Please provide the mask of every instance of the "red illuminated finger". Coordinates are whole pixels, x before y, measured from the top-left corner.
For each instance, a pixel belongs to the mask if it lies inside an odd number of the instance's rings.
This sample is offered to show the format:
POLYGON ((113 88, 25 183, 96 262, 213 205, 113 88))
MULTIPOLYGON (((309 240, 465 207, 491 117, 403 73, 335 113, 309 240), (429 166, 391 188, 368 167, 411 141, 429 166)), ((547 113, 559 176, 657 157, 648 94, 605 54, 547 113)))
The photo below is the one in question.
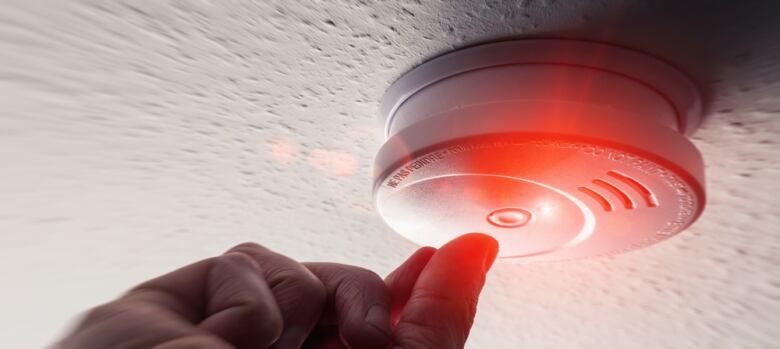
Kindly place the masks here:
POLYGON ((454 240, 440 248, 433 256, 424 268, 416 282, 408 301, 402 311, 395 335, 395 349, 458 349, 463 348, 475 316, 478 297, 484 284, 485 275, 491 266, 498 252, 498 243, 493 239, 483 234, 468 234, 454 240))
POLYGON ((399 318, 401 310, 408 300, 419 276, 431 258, 435 254, 436 249, 432 247, 424 247, 419 249, 413 254, 401 265, 388 275, 384 280, 390 291, 392 299, 391 314, 392 323, 396 324, 399 318))

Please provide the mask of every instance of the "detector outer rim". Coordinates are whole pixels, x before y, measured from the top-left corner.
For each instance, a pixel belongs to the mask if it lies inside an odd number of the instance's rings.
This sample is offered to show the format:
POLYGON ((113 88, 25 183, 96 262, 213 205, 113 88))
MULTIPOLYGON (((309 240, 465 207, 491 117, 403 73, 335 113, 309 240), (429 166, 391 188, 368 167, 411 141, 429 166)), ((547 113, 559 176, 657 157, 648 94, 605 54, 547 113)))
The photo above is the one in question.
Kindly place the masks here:
POLYGON ((433 85, 442 80, 467 72, 505 65, 542 64, 576 66, 601 70, 622 75, 646 84, 671 104, 677 115, 680 134, 691 135, 701 124, 702 107, 700 94, 694 83, 686 76, 678 70, 662 60, 636 50, 609 44, 586 41, 563 39, 525 39, 492 43, 474 46, 442 55, 424 63, 405 74, 389 87, 380 105, 380 114, 386 139, 391 137, 390 131, 393 118, 398 109, 418 92, 433 85))
MULTIPOLYGON (((639 124, 625 123, 626 116, 592 113, 588 113, 588 119, 574 119, 564 125, 551 125, 543 115, 524 115, 520 118, 510 110, 523 110, 528 108, 512 106, 528 104, 533 102, 508 102, 474 106, 448 111, 421 121, 398 132, 387 140, 380 149, 375 160, 374 177, 374 196, 388 175, 405 163, 439 147, 471 138, 499 135, 526 134, 548 135, 553 138, 562 136, 571 139, 594 140, 601 144, 610 143, 612 147, 645 156, 650 155, 651 159, 678 174, 696 190, 702 208, 705 201, 705 191, 704 162, 701 154, 687 138, 666 127, 643 123, 639 124), (600 127, 587 127, 589 123, 603 124, 618 123, 624 132, 613 132, 609 129, 600 127), (480 114, 478 119, 470 114, 480 114)), ((536 102, 545 105, 550 102, 536 102)))

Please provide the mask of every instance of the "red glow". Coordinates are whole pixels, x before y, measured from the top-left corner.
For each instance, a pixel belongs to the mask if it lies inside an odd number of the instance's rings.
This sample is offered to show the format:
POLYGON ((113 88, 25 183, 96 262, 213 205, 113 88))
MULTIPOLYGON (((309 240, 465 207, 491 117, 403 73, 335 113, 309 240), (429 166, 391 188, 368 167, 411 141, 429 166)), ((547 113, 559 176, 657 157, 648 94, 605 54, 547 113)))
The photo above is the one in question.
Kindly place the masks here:
POLYGON ((294 140, 288 139, 277 139, 271 141, 270 152, 273 158, 277 161, 284 164, 290 164, 296 161, 298 157, 299 152, 298 148, 298 144, 294 140))
POLYGON ((331 175, 340 176, 350 176, 355 173, 358 165, 357 159, 349 152, 337 150, 331 151, 317 148, 311 151, 308 157, 308 163, 314 168, 331 175))

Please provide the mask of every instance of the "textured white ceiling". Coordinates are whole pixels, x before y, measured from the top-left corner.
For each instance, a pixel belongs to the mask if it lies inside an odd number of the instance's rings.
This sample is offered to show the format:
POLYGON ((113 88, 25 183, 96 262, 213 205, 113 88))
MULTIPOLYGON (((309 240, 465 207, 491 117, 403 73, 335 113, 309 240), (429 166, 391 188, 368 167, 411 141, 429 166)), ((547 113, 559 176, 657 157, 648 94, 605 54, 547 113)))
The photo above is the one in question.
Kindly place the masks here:
POLYGON ((702 219, 684 234, 654 247, 613 258, 558 264, 522 266, 498 264, 490 276, 468 348, 654 348, 771 347, 780 342, 780 189, 780 3, 773 1, 443 1, 24 1, 3 0, 0 6, 0 285, 0 339, 7 348, 39 347, 50 342, 76 312, 111 298, 134 283, 250 239, 299 259, 336 261, 362 265, 386 274, 416 247, 387 229, 371 209, 370 162, 382 139, 374 117, 384 89, 404 71, 437 54, 465 45, 514 36, 572 36, 612 41, 645 50, 670 60, 698 80, 708 97, 709 118, 694 138, 707 160, 709 202, 702 219))

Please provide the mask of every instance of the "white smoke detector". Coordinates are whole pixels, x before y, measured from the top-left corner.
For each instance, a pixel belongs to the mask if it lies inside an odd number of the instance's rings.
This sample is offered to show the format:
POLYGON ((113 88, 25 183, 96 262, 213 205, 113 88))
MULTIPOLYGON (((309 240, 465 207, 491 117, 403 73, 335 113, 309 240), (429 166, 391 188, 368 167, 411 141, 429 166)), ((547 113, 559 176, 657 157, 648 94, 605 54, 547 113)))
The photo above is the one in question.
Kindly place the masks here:
POLYGON ((618 253, 647 246, 675 235, 693 223, 703 210, 705 200, 703 159, 688 137, 700 124, 702 110, 700 96, 693 83, 676 69, 656 58, 628 49, 599 43, 564 40, 518 40, 471 47, 440 56, 410 71, 390 87, 380 109, 387 140, 376 157, 374 193, 377 210, 391 228, 417 244, 437 246, 467 232, 482 232, 492 236, 500 242, 500 258, 513 261, 541 261, 584 258, 618 253))

